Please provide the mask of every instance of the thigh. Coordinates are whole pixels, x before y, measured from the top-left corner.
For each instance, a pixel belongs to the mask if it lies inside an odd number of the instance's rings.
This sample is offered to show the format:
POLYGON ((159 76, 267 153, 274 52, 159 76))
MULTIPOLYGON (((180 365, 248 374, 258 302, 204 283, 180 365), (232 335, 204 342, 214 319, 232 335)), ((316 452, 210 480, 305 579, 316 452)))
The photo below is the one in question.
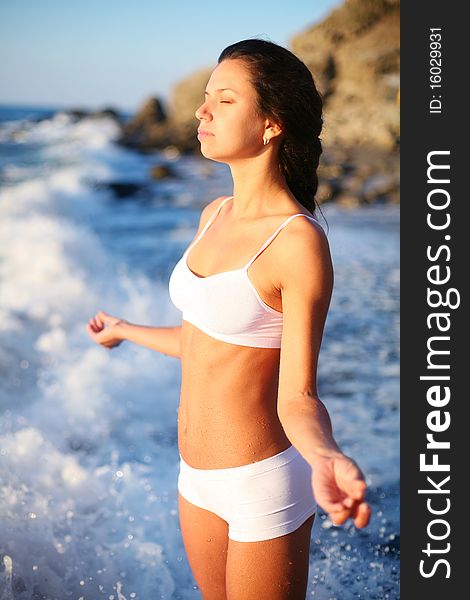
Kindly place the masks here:
POLYGON ((225 600, 225 575, 228 544, 228 523, 212 512, 199 507, 189 502, 178 492, 178 502, 180 525, 185 549, 192 572, 204 600, 225 600))
POLYGON ((273 539, 255 542, 241 542, 229 539, 227 557, 226 580, 227 600, 305 600, 308 580, 310 537, 315 515, 311 515, 296 531, 273 539))

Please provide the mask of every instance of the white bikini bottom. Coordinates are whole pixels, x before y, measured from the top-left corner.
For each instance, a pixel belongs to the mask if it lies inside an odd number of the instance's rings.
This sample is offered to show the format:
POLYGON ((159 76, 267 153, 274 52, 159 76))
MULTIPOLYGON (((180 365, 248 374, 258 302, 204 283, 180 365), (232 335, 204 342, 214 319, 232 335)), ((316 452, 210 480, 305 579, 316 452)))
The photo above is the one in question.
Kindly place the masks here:
POLYGON ((235 467, 218 469, 199 469, 191 467, 180 457, 180 468, 178 480, 178 490, 185 499, 197 506, 215 513, 228 523, 228 537, 235 541, 250 542, 271 539, 293 532, 317 511, 317 504, 313 493, 311 479, 311 467, 293 445, 280 453, 257 462, 235 467))

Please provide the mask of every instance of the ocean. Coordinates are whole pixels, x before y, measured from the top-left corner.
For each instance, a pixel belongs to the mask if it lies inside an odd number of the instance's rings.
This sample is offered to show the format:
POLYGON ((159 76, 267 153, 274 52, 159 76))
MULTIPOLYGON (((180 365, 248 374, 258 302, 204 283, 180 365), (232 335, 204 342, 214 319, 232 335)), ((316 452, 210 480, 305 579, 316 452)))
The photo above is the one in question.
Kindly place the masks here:
MULTIPOLYGON (((0 106, 0 600, 132 600, 189 600, 201 598, 187 561, 178 524, 177 495, 178 456, 177 439, 177 412, 180 377, 180 361, 125 342, 110 351, 94 344, 84 329, 89 318, 100 309, 138 324, 169 326, 180 324, 180 312, 169 302, 168 281, 171 270, 194 235, 202 206, 217 196, 232 193, 228 166, 170 152, 141 154, 114 144, 120 130, 111 118, 85 118, 78 121, 54 108, 0 106), (150 181, 149 170, 166 164, 175 177, 150 181), (127 186, 134 186, 134 195, 118 194, 127 186)), ((356 459, 366 476, 373 513, 369 527, 358 531, 350 521, 336 528, 321 509, 313 526, 307 598, 322 600, 399 599, 399 206, 376 205, 350 210, 330 203, 322 206, 335 270, 335 286, 319 361, 319 394, 331 414, 336 439, 345 453, 356 459)))

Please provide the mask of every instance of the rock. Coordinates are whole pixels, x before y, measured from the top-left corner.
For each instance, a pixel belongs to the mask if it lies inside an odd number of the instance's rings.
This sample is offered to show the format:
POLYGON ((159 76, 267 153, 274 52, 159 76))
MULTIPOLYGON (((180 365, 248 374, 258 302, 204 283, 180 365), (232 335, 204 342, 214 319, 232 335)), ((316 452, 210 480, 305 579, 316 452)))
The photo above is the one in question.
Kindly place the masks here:
POLYGON ((127 197, 135 195, 142 190, 143 185, 130 182, 113 182, 108 184, 109 189, 111 189, 115 196, 119 198, 127 197))
POLYGON ((328 164, 325 164, 321 161, 318 170, 318 174, 319 178, 339 178, 342 174, 342 167, 340 162, 328 164))
POLYGON ((396 178, 393 174, 383 173, 376 173, 367 179, 364 183, 364 196, 367 201, 372 202, 376 197, 383 196, 396 192, 398 188, 398 182, 396 178))
MULTIPOLYGON (((323 151, 318 172, 319 184, 316 198, 319 203, 334 200, 345 206, 351 207, 376 201, 398 203, 399 199, 399 40, 400 0, 347 0, 322 21, 293 37, 290 45, 294 53, 301 58, 312 72, 324 101, 324 125, 321 136, 323 151)), ((204 100, 204 91, 214 66, 197 70, 176 84, 171 93, 167 111, 156 97, 148 98, 136 115, 122 129, 121 144, 144 152, 163 151, 167 160, 173 160, 185 152, 201 156, 197 134, 198 120, 194 114, 204 100)), ((162 166, 156 166, 150 175, 156 178, 171 176, 162 166)))
POLYGON ((293 52, 299 56, 311 70, 318 87, 324 98, 324 129, 321 136, 326 145, 374 145, 389 151, 395 149, 399 141, 399 106, 398 102, 399 76, 399 12, 400 4, 398 0, 346 0, 324 20, 290 39, 293 52))
POLYGON ((110 107, 106 107, 104 108, 96 111, 90 114, 90 117, 95 118, 110 118, 116 121, 117 122, 121 122, 121 117, 118 111, 110 107))
POLYGON ((363 195, 363 190, 364 182, 363 178, 357 175, 348 175, 343 178, 341 182, 342 192, 354 195, 360 197, 363 195))
POLYGON ((327 183, 331 191, 331 200, 333 200, 337 198, 338 194, 340 194, 342 190, 342 180, 340 177, 336 178, 337 177, 332 177, 325 180, 325 181, 320 178, 319 181, 319 185, 325 182, 327 183))
POLYGON ((176 175, 173 170, 167 165, 157 165, 152 167, 150 171, 150 176, 154 179, 163 179, 171 177, 175 177, 176 175))
POLYGON ((400 191, 398 187, 396 190, 387 194, 387 201, 389 204, 398 205, 400 204, 400 191))
POLYGON ((172 143, 172 138, 163 107, 159 99, 155 97, 151 97, 146 100, 141 108, 137 111, 136 115, 125 124, 122 129, 122 134, 118 141, 118 143, 124 146, 137 148, 144 151, 157 148, 161 148, 172 143))
POLYGON ((337 203, 342 206, 349 209, 353 209, 357 208, 361 205, 361 201, 360 200, 357 196, 350 194, 342 194, 337 198, 337 203))
POLYGON ((144 153, 152 153, 157 149, 161 149, 173 144, 174 140, 174 135, 167 123, 162 123, 160 124, 155 124, 137 131, 131 134, 124 134, 118 141, 118 143, 124 146, 138 150, 144 153))
POLYGON ((139 109, 134 117, 125 125, 124 130, 127 133, 131 133, 137 130, 163 122, 167 119, 161 103, 159 99, 155 97, 150 97, 144 102, 143 107, 139 109))
POLYGON ((109 107, 104 108, 93 111, 87 110, 85 109, 75 108, 60 110, 56 111, 55 115, 59 114, 69 116, 75 123, 85 118, 111 118, 117 122, 122 123, 121 117, 119 113, 116 109, 109 107))
POLYGON ((326 181, 320 181, 318 187, 317 192, 315 198, 318 203, 321 204, 328 202, 332 200, 334 196, 334 189, 331 183, 325 180, 326 181))
POLYGON ((70 109, 66 109, 57 111, 55 114, 62 114, 71 117, 74 122, 76 122, 90 115, 90 111, 84 109, 76 108, 72 108, 70 109))
POLYGON ((199 121, 196 117, 195 112, 204 101, 204 92, 212 72, 216 65, 212 67, 206 67, 195 72, 178 82, 173 89, 169 103, 169 119, 173 126, 181 131, 189 132, 193 133, 198 146, 199 142, 196 137, 199 121))
POLYGON ((109 189, 113 194, 117 198, 125 198, 139 194, 146 191, 146 185, 144 184, 133 182, 97 182, 93 184, 96 189, 109 189))
POLYGON ((169 104, 169 121, 175 132, 175 144, 183 151, 197 151, 199 154, 200 144, 197 138, 197 129, 199 125, 199 121, 195 115, 196 110, 204 101, 204 92, 211 74, 216 65, 212 67, 207 67, 199 70, 176 84, 172 91, 169 104))
POLYGON ((122 135, 118 141, 119 144, 144 151, 173 147, 180 153, 199 153, 200 145, 196 135, 199 122, 195 116, 196 109, 204 102, 204 92, 213 67, 202 69, 182 80, 173 88, 169 103, 168 116, 158 99, 154 97, 149 98, 139 110, 134 118, 129 121, 123 128, 122 135))

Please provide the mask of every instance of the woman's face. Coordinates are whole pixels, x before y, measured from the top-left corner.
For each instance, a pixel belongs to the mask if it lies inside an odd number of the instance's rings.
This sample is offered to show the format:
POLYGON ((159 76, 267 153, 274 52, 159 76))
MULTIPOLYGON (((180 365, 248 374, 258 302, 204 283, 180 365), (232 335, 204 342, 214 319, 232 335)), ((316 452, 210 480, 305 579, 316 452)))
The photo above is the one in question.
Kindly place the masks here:
POLYGON ((206 87, 204 103, 198 108, 195 114, 200 121, 198 132, 208 131, 211 135, 197 134, 201 144, 201 152, 207 158, 218 161, 223 162, 255 156, 262 152, 266 120, 260 117, 256 112, 256 92, 249 79, 247 68, 241 59, 230 59, 222 62, 213 71, 206 87))

